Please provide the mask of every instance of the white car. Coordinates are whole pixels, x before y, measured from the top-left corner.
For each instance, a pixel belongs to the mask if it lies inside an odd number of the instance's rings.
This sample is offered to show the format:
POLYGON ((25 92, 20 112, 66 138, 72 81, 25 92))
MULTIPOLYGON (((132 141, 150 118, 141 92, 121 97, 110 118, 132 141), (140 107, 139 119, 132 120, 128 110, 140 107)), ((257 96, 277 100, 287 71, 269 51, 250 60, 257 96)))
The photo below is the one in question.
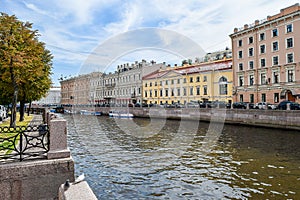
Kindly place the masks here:
POLYGON ((7 118, 7 112, 6 108, 2 105, 0 105, 0 121, 2 121, 7 118))
POLYGON ((255 104, 255 109, 268 109, 268 103, 264 102, 260 102, 255 104))

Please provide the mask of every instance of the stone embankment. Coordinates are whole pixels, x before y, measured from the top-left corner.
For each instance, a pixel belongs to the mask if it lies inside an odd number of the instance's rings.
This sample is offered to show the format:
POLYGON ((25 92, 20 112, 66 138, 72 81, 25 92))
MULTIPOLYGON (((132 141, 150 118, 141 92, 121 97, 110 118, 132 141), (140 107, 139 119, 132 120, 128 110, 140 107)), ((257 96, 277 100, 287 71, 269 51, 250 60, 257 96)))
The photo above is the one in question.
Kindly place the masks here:
MULTIPOLYGON (((277 128, 300 130, 300 110, 270 110, 248 109, 228 109, 206 108, 157 108, 137 107, 133 108, 115 107, 87 107, 83 109, 99 111, 106 115, 108 114, 110 110, 120 110, 132 113, 136 117, 153 118, 182 119, 190 120, 211 121, 217 121, 226 123, 231 124, 235 124, 257 126, 277 128)), ((73 107, 73 111, 79 111, 84 108, 79 108, 73 107)))

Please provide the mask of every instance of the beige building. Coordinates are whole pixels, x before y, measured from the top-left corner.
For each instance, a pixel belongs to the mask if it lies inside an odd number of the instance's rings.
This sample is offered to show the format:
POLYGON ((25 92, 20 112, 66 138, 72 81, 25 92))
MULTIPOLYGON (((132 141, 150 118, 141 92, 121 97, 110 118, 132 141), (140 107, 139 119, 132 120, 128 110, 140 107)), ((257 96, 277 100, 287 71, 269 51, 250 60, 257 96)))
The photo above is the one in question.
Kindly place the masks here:
POLYGON ((128 105, 128 103, 133 103, 142 102, 142 77, 159 69, 165 68, 165 64, 157 64, 153 61, 149 62, 142 60, 141 62, 136 61, 136 62, 131 64, 127 63, 118 66, 116 71, 108 73, 96 72, 64 80, 61 81, 61 91, 62 97, 61 104, 82 105, 101 104, 128 105))
POLYGON ((266 20, 257 20, 251 25, 246 24, 242 29, 235 28, 234 33, 230 35, 232 42, 233 65, 234 89, 233 93, 234 97, 234 101, 255 102, 262 102, 277 103, 285 99, 299 102, 300 92, 300 16, 300 7, 298 3, 297 4, 280 10, 280 13, 272 16, 268 16, 266 20))
POLYGON ((90 101, 90 74, 85 74, 87 75, 82 75, 64 80, 61 81, 61 104, 65 105, 69 104, 73 105, 86 104, 92 103, 90 101))

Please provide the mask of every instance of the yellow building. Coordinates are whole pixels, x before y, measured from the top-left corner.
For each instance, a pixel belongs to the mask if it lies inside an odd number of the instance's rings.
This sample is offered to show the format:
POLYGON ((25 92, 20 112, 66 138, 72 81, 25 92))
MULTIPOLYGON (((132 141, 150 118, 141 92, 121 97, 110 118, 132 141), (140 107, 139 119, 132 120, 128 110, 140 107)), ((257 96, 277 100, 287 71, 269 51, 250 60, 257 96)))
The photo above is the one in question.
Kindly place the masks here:
POLYGON ((178 103, 185 104, 189 102, 204 101, 222 101, 232 103, 232 97, 233 78, 232 69, 232 59, 225 59, 220 60, 189 65, 170 67, 165 70, 159 70, 143 77, 143 85, 142 89, 143 93, 143 102, 150 104, 150 103, 157 104, 171 104, 178 103))

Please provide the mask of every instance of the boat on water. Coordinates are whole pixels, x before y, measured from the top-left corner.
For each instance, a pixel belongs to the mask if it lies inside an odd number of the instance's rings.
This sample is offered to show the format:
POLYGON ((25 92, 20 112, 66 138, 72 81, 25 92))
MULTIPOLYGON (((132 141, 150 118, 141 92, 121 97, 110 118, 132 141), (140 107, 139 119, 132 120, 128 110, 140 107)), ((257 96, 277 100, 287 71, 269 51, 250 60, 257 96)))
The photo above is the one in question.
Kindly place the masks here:
POLYGON ((99 116, 103 114, 101 112, 93 111, 84 110, 80 110, 80 114, 83 115, 92 115, 99 116))
POLYGON ((109 117, 116 118, 133 118, 134 116, 134 115, 128 112, 114 111, 110 111, 109 113, 109 117))

